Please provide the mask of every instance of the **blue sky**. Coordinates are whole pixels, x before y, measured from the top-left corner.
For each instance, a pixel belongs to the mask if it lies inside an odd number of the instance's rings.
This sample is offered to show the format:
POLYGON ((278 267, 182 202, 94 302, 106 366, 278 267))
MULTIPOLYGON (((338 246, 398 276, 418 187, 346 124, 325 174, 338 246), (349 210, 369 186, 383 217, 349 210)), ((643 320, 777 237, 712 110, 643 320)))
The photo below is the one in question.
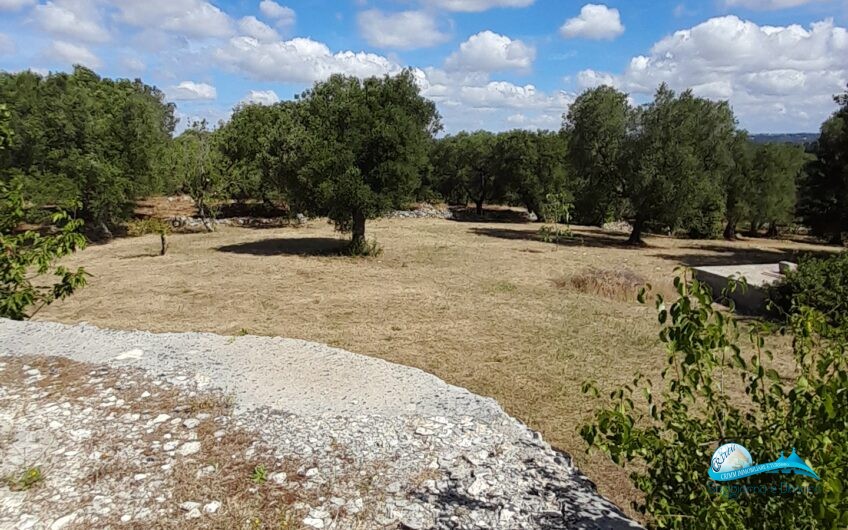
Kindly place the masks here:
POLYGON ((731 101, 742 126, 753 132, 815 131, 834 108, 831 97, 848 85, 848 0, 801 0, 613 1, 593 3, 557 0, 0 0, 0 70, 15 71, 29 68, 40 72, 67 70, 74 63, 84 64, 109 77, 138 77, 161 88, 178 107, 183 123, 193 118, 226 119, 234 106, 244 101, 266 103, 287 98, 335 71, 360 76, 390 74, 408 66, 414 69, 423 94, 437 102, 448 133, 464 129, 558 128, 570 102, 584 89, 608 83, 628 92, 636 103, 644 102, 661 81, 677 89, 693 88, 700 96, 731 101))

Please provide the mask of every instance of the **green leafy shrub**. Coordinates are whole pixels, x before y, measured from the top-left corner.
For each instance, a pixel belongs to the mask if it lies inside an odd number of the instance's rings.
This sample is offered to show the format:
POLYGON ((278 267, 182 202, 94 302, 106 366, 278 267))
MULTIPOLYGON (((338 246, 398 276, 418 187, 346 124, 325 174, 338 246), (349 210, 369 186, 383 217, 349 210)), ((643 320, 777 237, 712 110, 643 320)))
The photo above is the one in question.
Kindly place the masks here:
POLYGON ((573 236, 570 226, 572 207, 570 196, 564 193, 552 193, 547 195, 545 200, 541 208, 542 212, 542 219, 546 224, 539 231, 539 235, 544 242, 551 243, 558 243, 563 239, 569 238, 573 236))
POLYGON ((18 475, 13 475, 6 478, 6 483, 11 491, 20 492, 27 491, 44 481, 44 475, 39 467, 31 467, 26 469, 18 475))
POLYGON ((268 473, 267 469, 264 465, 260 464, 254 467, 254 469, 251 475, 251 481, 257 485, 261 485, 267 482, 268 478, 268 473))
MULTIPOLYGON (((795 367, 792 377, 784 378, 768 365, 772 355, 765 349, 764 328, 750 331, 751 355, 743 354, 738 326, 733 315, 714 309, 709 288, 685 274, 674 281, 679 299, 669 306, 659 294, 656 303, 661 330, 659 336, 666 349, 668 363, 659 383, 638 375, 630 383, 611 392, 593 419, 580 430, 589 447, 602 450, 617 464, 628 469, 633 483, 645 496, 635 505, 650 526, 660 528, 844 528, 848 523, 848 496, 844 495, 848 457, 848 369, 845 352, 848 342, 848 330, 833 328, 818 310, 800 306, 782 331, 792 336, 795 367), (760 475, 737 481, 733 485, 787 484, 811 489, 804 495, 732 495, 729 489, 711 481, 708 472, 712 453, 727 442, 741 442, 760 461, 770 461, 795 448, 819 474, 821 482, 797 475, 760 475), (742 390, 732 391, 732 381, 741 383, 742 390)), ((596 383, 586 382, 583 391, 600 397, 596 383)))
POLYGON ((150 218, 151 219, 132 220, 127 223, 127 235, 131 237, 139 237, 151 234, 166 235, 171 233, 171 226, 166 222, 160 219, 150 218))
POLYGON ((87 273, 82 268, 72 271, 54 263, 59 259, 85 247, 85 239, 79 232, 83 221, 71 219, 64 211, 54 214, 52 218, 53 224, 60 227, 57 234, 43 236, 34 231, 15 233, 24 216, 24 202, 19 186, 9 186, 0 182, 0 317, 21 320, 31 317, 41 309, 56 300, 65 298, 86 284, 87 273), (56 278, 53 283, 39 281, 41 277, 52 272, 56 278))
POLYGON ((808 257, 800 259, 797 270, 787 273, 781 281, 772 291, 772 299, 785 314, 790 314, 799 307, 808 306, 823 312, 833 326, 848 326, 848 251, 831 257, 823 258, 808 257))
MULTIPOLYGON (((47 305, 58 299, 64 299, 86 283, 86 272, 81 268, 73 272, 64 267, 54 265, 56 260, 85 246, 85 239, 79 232, 83 222, 71 219, 64 211, 52 215, 52 224, 60 226, 58 234, 45 236, 33 231, 15 233, 25 216, 24 200, 19 180, 9 185, 0 179, 0 317, 21 320, 31 316, 47 305), (42 281, 34 282, 51 271, 59 279, 51 285, 42 281)), ((9 115, 4 104, 0 106, 0 153, 11 144, 12 131, 9 125, 9 115)))
POLYGON ((699 208, 693 208, 689 216, 685 218, 677 232, 680 234, 693 239, 719 239, 723 234, 725 214, 724 208, 720 201, 720 195, 716 194, 707 194, 699 208))
POLYGON ((369 240, 363 239, 353 240, 350 244, 346 246, 343 253, 352 257, 380 257, 383 253, 383 249, 376 239, 369 240))

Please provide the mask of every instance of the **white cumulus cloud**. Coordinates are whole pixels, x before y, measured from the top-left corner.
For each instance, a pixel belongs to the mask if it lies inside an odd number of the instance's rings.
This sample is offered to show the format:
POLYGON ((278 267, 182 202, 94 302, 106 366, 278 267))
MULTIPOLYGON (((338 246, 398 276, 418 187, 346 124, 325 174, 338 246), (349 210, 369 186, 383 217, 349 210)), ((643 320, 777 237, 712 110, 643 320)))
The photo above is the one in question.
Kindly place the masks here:
POLYGON ((591 69, 587 69, 577 73, 577 83, 578 87, 584 90, 603 86, 619 87, 619 80, 614 75, 603 72, 599 72, 591 69))
POLYGON ((0 0, 0 11, 16 11, 21 9, 24 7, 30 6, 36 3, 36 0, 0 0))
POLYGON ((294 10, 286 6, 283 6, 272 0, 262 0, 260 3, 260 12, 265 16, 275 21, 277 26, 284 27, 288 27, 293 25, 296 20, 296 14, 294 10))
POLYGON ((816 2, 820 2, 824 0, 724 0, 724 4, 729 7, 745 7, 750 9, 765 10, 776 10, 796 7, 816 2))
POLYGON ((446 69, 453 70, 484 72, 493 72, 509 70, 528 70, 532 66, 536 53, 535 48, 519 40, 513 40, 508 37, 487 30, 472 36, 460 45, 459 50, 450 55, 445 62, 446 69))
POLYGON ((191 81, 183 81, 177 85, 166 90, 167 95, 173 100, 182 101, 205 100, 213 100, 217 98, 217 91, 214 86, 204 83, 198 83, 191 81))
POLYGON ((91 2, 81 1, 56 0, 55 2, 51 1, 36 6, 33 11, 33 17, 40 27, 49 34, 92 43, 101 43, 109 40, 109 33, 99 22, 99 13, 91 2))
POLYGON ((612 40, 624 33, 625 28, 621 21, 619 9, 610 8, 605 5, 593 4, 588 4, 582 7, 579 17, 568 19, 560 28, 561 35, 565 38, 583 38, 597 40, 612 40))
POLYGON ((248 104, 271 105, 279 102, 280 100, 279 96, 272 90, 262 91, 252 90, 242 99, 241 103, 248 104))
POLYGON ((45 51, 45 55, 48 60, 53 61, 58 60, 68 65, 73 65, 80 64, 94 69, 99 68, 102 64, 101 60, 92 52, 84 46, 79 45, 63 41, 54 41, 45 51))
POLYGON ((480 12, 495 8, 502 8, 506 7, 513 8, 527 7, 533 4, 535 0, 430 0, 426 4, 450 11, 459 12, 480 12))
POLYGON ((653 46, 649 54, 634 57, 620 78, 621 86, 632 93, 651 94, 662 81, 678 89, 692 88, 696 94, 712 98, 729 99, 745 125, 753 130, 776 130, 790 127, 799 130, 815 130, 833 109, 832 95, 843 92, 848 81, 848 29, 834 25, 832 20, 821 21, 806 27, 795 25, 778 27, 763 26, 731 16, 711 19, 689 29, 679 31, 662 39, 653 46))
POLYGON ((335 73, 340 73, 362 77, 395 73, 402 69, 399 65, 382 56, 370 53, 346 51, 334 53, 325 44, 306 38, 297 38, 286 41, 263 43, 252 37, 235 37, 214 51, 214 58, 221 64, 228 68, 248 75, 254 78, 270 81, 298 83, 308 83, 325 79, 335 73))
POLYGON ((220 9, 208 2, 201 0, 111 0, 118 8, 118 20, 127 24, 143 28, 155 28, 197 38, 214 37, 224 37, 232 34, 232 19, 220 9))
POLYGON ((280 35, 272 28, 266 24, 260 21, 255 16, 245 16, 239 22, 239 30, 241 34, 254 38, 262 42, 272 42, 280 39, 280 35))
POLYGON ((436 102, 444 118, 447 132, 482 129, 499 130, 516 127, 529 129, 548 128, 555 129, 559 127, 562 116, 575 97, 562 91, 548 92, 537 89, 533 84, 518 85, 505 81, 491 80, 488 74, 477 72, 448 71, 434 68, 415 71, 417 81, 424 96, 436 102))
POLYGON ((371 9, 360 13, 357 18, 360 32, 369 44, 381 48, 415 49, 437 45, 448 40, 450 35, 440 30, 434 15, 424 11, 406 11, 395 13, 385 13, 379 10, 371 9))

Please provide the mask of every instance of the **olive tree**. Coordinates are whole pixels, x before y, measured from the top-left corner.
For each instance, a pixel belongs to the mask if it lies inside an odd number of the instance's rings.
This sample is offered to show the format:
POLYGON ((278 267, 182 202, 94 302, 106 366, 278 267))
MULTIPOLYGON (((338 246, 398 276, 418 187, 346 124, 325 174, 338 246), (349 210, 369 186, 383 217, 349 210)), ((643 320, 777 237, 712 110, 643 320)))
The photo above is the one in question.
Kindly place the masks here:
POLYGON ((731 148, 733 163, 725 175, 723 183, 725 202, 725 218, 726 222, 723 237, 729 240, 737 239, 737 224, 748 215, 746 196, 752 192, 751 182, 754 169, 754 156, 755 148, 745 132, 741 131, 735 135, 731 148))
POLYGON ((492 156, 492 170, 500 188, 504 188, 531 212, 540 219, 544 218, 549 195, 565 196, 570 202, 570 194, 566 192, 566 180, 567 174, 565 161, 566 155, 564 135, 548 132, 535 132, 519 130, 498 134, 492 156))
POLYGON ((575 213, 578 221, 601 225, 619 209, 623 195, 625 154, 628 140, 628 128, 632 120, 633 109, 629 105, 627 95, 609 86, 602 86, 582 93, 571 106, 563 121, 563 131, 569 138, 567 152, 572 172, 577 183, 575 213))
POLYGON ((214 132, 209 129, 205 120, 194 123, 171 143, 167 165, 174 179, 181 183, 182 189, 186 190, 193 200, 205 229, 210 232, 215 229, 210 219, 215 217, 217 203, 223 196, 224 183, 220 150, 217 147, 217 140, 214 132))
MULTIPOLYGON (((736 128, 733 114, 727 102, 715 102, 695 97, 690 90, 677 95, 664 84, 657 90, 653 102, 639 109, 635 116, 623 171, 623 193, 632 208, 633 228, 629 242, 639 244, 643 230, 648 223, 658 224, 672 229, 678 229, 689 220, 694 212, 702 213, 721 206, 721 179, 732 164, 731 147, 736 128)), ((720 223, 722 212, 707 218, 715 224, 720 223)))
POLYGON ((802 147, 785 144, 768 144, 757 147, 754 157, 754 169, 750 179, 751 192, 746 194, 744 199, 748 206, 748 214, 753 232, 765 223, 769 223, 769 236, 776 236, 779 225, 791 222, 794 218, 797 193, 797 181, 808 159, 802 147))
POLYGON ((812 149, 817 158, 808 165, 806 175, 801 185, 800 210, 805 222, 810 225, 816 234, 825 237, 834 243, 843 244, 843 232, 848 232, 848 91, 834 98, 841 107, 822 125, 820 137, 812 149))
POLYGON ((77 215, 108 234, 108 226, 129 218, 136 199, 147 194, 170 190, 157 166, 170 139, 176 122, 173 104, 166 103, 162 92, 139 81, 103 79, 88 68, 78 66, 70 73, 53 73, 43 76, 29 71, 13 73, 0 72, 0 100, 7 104, 14 136, 5 152, 0 155, 0 172, 19 178, 27 198, 38 206, 76 206, 77 215))
MULTIPOLYGON (((64 211, 54 214, 51 221, 60 228, 56 234, 43 236, 34 231, 17 231, 24 217, 25 205, 19 182, 8 184, 0 180, 0 317, 20 320, 28 318, 57 299, 63 299, 85 285, 87 274, 81 267, 74 271, 55 263, 58 259, 84 247, 86 239, 78 232, 82 222, 70 218, 64 211), (45 280, 43 276, 51 273, 55 278, 52 282, 45 280)), ((11 143, 12 131, 8 125, 9 115, 5 107, 0 104, 0 153, 11 143)))
POLYGON ((285 160, 278 164, 278 176, 286 194, 294 206, 310 212, 328 216, 339 230, 352 232, 352 251, 357 252, 364 248, 366 220, 377 217, 394 207, 399 207, 411 199, 419 184, 421 172, 426 168, 429 145, 433 136, 440 128, 440 120, 434 104, 421 96, 412 72, 405 71, 397 76, 366 79, 337 75, 317 84, 301 96, 294 112, 296 119, 291 131, 283 131, 270 148, 285 160), (293 148, 297 157, 286 156, 293 148))

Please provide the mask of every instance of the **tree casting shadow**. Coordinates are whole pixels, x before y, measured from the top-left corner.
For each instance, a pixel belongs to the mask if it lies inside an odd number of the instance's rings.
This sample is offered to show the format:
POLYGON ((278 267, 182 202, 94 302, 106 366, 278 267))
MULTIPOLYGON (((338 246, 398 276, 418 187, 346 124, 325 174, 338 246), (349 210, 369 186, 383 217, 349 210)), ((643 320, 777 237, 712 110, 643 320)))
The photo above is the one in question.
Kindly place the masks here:
POLYGON ((349 241, 333 238, 272 238, 258 241, 222 246, 215 249, 220 252, 261 256, 297 255, 302 256, 329 256, 341 254, 349 245, 349 241))

